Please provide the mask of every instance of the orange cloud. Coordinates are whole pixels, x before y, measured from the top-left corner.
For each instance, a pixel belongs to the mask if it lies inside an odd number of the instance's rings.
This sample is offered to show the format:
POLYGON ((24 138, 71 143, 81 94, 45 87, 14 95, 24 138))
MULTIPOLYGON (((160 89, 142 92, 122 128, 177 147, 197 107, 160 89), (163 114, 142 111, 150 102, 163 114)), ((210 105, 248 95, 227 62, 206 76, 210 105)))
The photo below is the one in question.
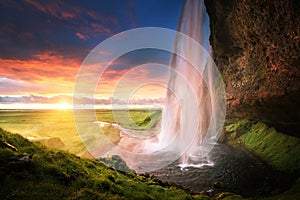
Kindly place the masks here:
POLYGON ((87 39, 87 35, 92 36, 98 36, 99 33, 111 34, 112 30, 109 27, 112 23, 114 27, 119 27, 119 21, 116 17, 112 16, 108 16, 87 8, 82 8, 75 4, 70 5, 70 4, 63 1, 59 1, 55 0, 41 3, 37 1, 31 0, 25 0, 25 2, 35 7, 39 11, 43 13, 48 14, 57 18, 66 20, 75 18, 79 19, 83 21, 84 26, 77 27, 82 32, 75 35, 81 39, 87 39), (88 16, 96 22, 91 23, 84 18, 88 16))
POLYGON ((94 32, 96 33, 100 33, 104 32, 105 33, 109 33, 109 35, 112 31, 108 28, 102 25, 103 24, 92 23, 91 25, 93 29, 94 32))
MULTIPOLYGON (((50 53, 45 53, 43 54, 35 55, 36 59, 24 60, 0 59, 0 71, 1 77, 5 77, 12 81, 7 82, 7 84, 17 85, 20 90, 19 93, 32 89, 31 93, 44 93, 53 92, 57 91, 57 93, 72 93, 73 84, 74 84, 75 77, 80 66, 80 62, 77 60, 65 58, 61 56, 54 55, 50 53)), ((5 88, 1 88, 1 94, 10 93, 8 85, 7 86, 8 91, 5 91, 5 88)), ((17 93, 19 92, 14 90, 16 89, 10 88, 13 92, 17 93)))
POLYGON ((1 59, 0 60, 0 73, 4 76, 17 80, 23 80, 33 82, 43 82, 46 80, 51 80, 55 81, 59 80, 67 82, 75 80, 72 78, 78 69, 80 64, 77 60, 65 58, 61 56, 54 55, 50 53, 40 54, 35 56, 36 59, 26 60, 1 59))
POLYGON ((60 1, 53 1, 40 3, 40 2, 32 0, 25 0, 26 3, 30 4, 35 7, 35 8, 41 12, 46 13, 48 13, 60 19, 71 19, 75 17, 75 16, 79 14, 79 13, 74 12, 77 10, 68 11, 61 9, 64 8, 68 8, 68 5, 65 5, 64 2, 60 1))
POLYGON ((99 96, 103 96, 108 97, 113 96, 114 91, 117 91, 121 93, 125 92, 124 94, 128 92, 132 93, 133 98, 161 98, 165 97, 166 92, 166 88, 168 79, 168 75, 166 74, 162 76, 152 76, 150 69, 146 67, 128 68, 129 67, 118 69, 114 69, 110 67, 102 74, 99 82, 97 87, 96 92, 99 96))
POLYGON ((81 33, 77 32, 76 35, 77 37, 84 40, 88 38, 88 37, 81 33))
MULTIPOLYGON (((39 95, 45 95, 72 94, 77 73, 80 68, 81 62, 78 60, 64 57, 50 52, 35 55, 35 59, 25 60, 0 59, 0 84, 0 95, 15 95, 13 94, 24 95, 32 94, 39 95)), ((157 70, 150 71, 152 67, 136 68, 125 66, 120 64, 121 65, 110 66, 99 78, 98 86, 96 89, 96 96, 104 97, 106 98, 111 97, 119 83, 121 84, 125 91, 129 88, 136 88, 136 86, 142 87, 136 95, 138 98, 157 97, 163 97, 165 93, 165 89, 162 87, 157 85, 153 85, 152 82, 157 83, 166 84, 167 80, 167 75, 159 76, 156 74, 157 70), (142 84, 151 84, 145 88, 142 84)), ((89 77, 97 78, 100 67, 106 66, 97 63, 93 66, 88 67, 88 71, 84 75, 86 79, 82 85, 86 85, 87 89, 94 87, 89 77)))

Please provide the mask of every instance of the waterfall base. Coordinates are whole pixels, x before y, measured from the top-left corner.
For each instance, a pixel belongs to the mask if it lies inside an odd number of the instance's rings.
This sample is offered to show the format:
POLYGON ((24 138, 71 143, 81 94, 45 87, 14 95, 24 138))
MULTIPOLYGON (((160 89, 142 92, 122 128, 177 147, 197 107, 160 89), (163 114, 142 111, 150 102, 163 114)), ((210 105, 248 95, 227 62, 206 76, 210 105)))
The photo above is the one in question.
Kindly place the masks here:
POLYGON ((255 198, 271 195, 271 192, 278 190, 282 190, 282 188, 287 188, 294 182, 297 177, 293 175, 276 171, 262 161, 248 153, 247 152, 235 149, 224 144, 219 144, 214 147, 214 149, 210 152, 208 160, 197 164, 182 164, 180 160, 177 161, 166 167, 154 172, 149 173, 165 181, 173 182, 195 193, 204 193, 212 196, 221 192, 230 192, 241 195, 244 197, 250 197, 255 198))

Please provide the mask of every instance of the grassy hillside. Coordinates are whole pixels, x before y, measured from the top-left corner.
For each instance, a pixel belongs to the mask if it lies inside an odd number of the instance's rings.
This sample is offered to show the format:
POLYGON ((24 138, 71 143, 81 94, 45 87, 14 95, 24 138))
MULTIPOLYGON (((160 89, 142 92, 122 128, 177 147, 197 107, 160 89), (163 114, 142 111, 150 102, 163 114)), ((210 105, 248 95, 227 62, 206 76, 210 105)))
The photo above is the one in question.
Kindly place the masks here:
POLYGON ((113 169, 107 167, 102 163, 94 159, 83 159, 71 154, 58 150, 52 150, 47 148, 39 143, 33 143, 17 134, 12 134, 0 129, 0 138, 1 142, 0 153, 0 183, 1 181, 0 193, 1 199, 177 199, 197 199, 206 198, 206 196, 193 196, 180 189, 173 186, 161 187, 166 184, 157 179, 146 175, 137 175, 133 173, 126 174, 120 173, 113 169))

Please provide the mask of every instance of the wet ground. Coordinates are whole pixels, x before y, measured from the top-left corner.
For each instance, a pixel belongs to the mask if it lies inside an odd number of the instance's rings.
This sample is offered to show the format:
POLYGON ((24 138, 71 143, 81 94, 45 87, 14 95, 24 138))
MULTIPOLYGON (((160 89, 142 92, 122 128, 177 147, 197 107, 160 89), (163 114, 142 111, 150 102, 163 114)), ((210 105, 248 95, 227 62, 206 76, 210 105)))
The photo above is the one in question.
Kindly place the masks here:
POLYGON ((267 196, 284 191, 294 182, 297 176, 293 176, 292 174, 287 174, 274 170, 268 165, 245 150, 245 151, 238 150, 223 144, 217 144, 209 155, 209 160, 215 164, 212 167, 207 165, 200 168, 187 167, 183 169, 178 166, 179 162, 178 161, 166 167, 155 172, 149 173, 165 181, 173 182, 195 193, 204 193, 210 195, 214 195, 220 192, 224 191, 236 193, 241 195, 244 197, 258 197, 267 196))

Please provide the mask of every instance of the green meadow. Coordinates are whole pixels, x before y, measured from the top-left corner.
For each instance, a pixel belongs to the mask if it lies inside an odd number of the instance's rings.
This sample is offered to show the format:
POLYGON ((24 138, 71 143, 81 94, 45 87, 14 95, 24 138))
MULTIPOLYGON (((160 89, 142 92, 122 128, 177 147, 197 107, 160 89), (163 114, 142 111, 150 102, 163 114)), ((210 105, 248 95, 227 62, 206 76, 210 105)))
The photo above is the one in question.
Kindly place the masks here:
MULTIPOLYGON (((59 149, 66 150, 79 156, 89 157, 89 155, 77 132, 75 124, 72 110, 0 110, 0 127, 12 133, 17 133, 30 140, 34 141, 38 141, 49 147, 59 149)), ((95 110, 98 121, 110 123, 117 123, 124 128, 136 130, 151 130, 155 128, 161 117, 161 110, 157 110, 135 109, 127 111, 128 110, 116 110, 100 109, 102 110, 95 110)), ((103 131, 112 142, 115 143, 120 139, 119 130, 110 124, 105 124, 102 128, 103 131)))

